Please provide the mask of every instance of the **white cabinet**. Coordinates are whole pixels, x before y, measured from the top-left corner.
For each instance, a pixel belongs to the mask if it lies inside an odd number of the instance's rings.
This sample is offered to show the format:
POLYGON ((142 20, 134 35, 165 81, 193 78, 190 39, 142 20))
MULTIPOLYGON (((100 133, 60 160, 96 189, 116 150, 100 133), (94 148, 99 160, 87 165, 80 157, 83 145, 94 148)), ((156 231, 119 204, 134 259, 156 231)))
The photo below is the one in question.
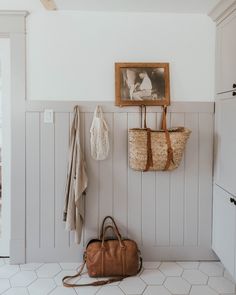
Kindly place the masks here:
POLYGON ((217 37, 216 60, 216 92, 219 93, 230 91, 234 88, 236 89, 236 37, 235 39, 236 31, 236 10, 233 13, 220 23, 217 27, 217 34, 216 39, 217 37))
POLYGON ((213 209, 213 226, 212 247, 213 249, 220 259, 225 267, 230 273, 235 278, 235 247, 236 243, 235 238, 236 222, 235 224, 236 210, 236 202, 234 198, 228 193, 216 185, 214 186, 213 209))
POLYGON ((226 98, 217 100, 216 105, 215 146, 215 183, 222 187, 227 191, 236 196, 236 98, 226 98))
POLYGON ((236 37, 236 0, 230 0, 226 1, 222 0, 211 13, 211 16, 217 24, 216 41, 216 91, 217 95, 216 99, 215 134, 214 188, 213 199, 213 224, 212 247, 225 267, 236 280, 236 37))

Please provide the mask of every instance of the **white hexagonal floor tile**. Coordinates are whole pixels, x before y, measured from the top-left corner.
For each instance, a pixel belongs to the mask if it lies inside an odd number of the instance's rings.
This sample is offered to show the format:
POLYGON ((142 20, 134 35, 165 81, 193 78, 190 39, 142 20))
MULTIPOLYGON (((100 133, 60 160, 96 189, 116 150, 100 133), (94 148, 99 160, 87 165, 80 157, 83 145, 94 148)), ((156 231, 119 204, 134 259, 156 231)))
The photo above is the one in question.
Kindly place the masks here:
POLYGON ((90 286, 92 287, 88 286, 90 287, 83 287, 75 288, 75 292, 76 290, 77 294, 82 295, 93 295, 97 294, 98 290, 102 288, 100 287, 96 287, 90 286))
MULTIPOLYGON (((72 276, 76 274, 76 271, 74 270, 64 270, 62 271, 55 276, 54 279, 56 283, 58 286, 62 286, 62 279, 66 276, 72 276)), ((68 280, 71 282, 69 283, 74 283, 79 280, 80 277, 78 277, 76 278, 68 280)))
POLYGON ((40 263, 29 263, 27 264, 22 264, 20 265, 20 269, 24 271, 31 271, 29 270, 33 271, 36 270, 44 264, 40 263))
POLYGON ((9 278, 15 274, 19 271, 19 266, 17 265, 5 265, 1 267, 0 268, 0 278, 9 278))
POLYGON ((145 281, 148 285, 159 285, 163 284, 164 280, 165 280, 165 276, 158 270, 144 270, 140 276, 144 282, 145 281))
POLYGON ((165 287, 173 294, 188 294, 190 290, 190 284, 186 282, 186 281, 179 277, 170 277, 168 278, 167 278, 164 284, 165 287))
POLYGON ((4 265, 5 263, 4 258, 0 258, 0 267, 4 265))
POLYGON ((56 287, 56 285, 53 279, 38 279, 32 283, 28 288, 30 295, 46 295, 56 287))
POLYGON ((0 294, 1 294, 5 291, 11 287, 10 284, 9 280, 7 279, 0 279, 0 294))
POLYGON ((26 287, 32 283, 33 281, 37 279, 35 272, 31 271, 22 271, 20 272, 19 272, 12 277, 11 277, 10 281, 12 286, 15 287, 26 287))
POLYGON ((185 270, 182 275, 182 277, 190 283, 190 284, 195 285, 203 285, 207 283, 208 277, 208 276, 198 270, 185 270))
POLYGON ((146 269, 156 269, 160 266, 161 262, 151 262, 145 261, 147 262, 143 262, 143 268, 146 269))
POLYGON ((230 273, 225 269, 224 272, 224 277, 232 282, 234 282, 234 279, 230 273))
POLYGON ((190 295, 218 295, 218 293, 217 293, 213 290, 207 286, 192 286, 191 290, 190 295))
POLYGON ((36 272, 37 272, 37 276, 40 278, 51 278, 58 274, 61 270, 60 266, 58 265, 60 264, 54 263, 47 263, 49 264, 45 264, 40 267, 36 272))
POLYGON ((53 290, 50 294, 51 295, 76 295, 76 293, 74 289, 70 288, 61 287, 57 287, 57 288, 53 290))
POLYGON ((163 286, 148 286, 144 292, 143 295, 160 295, 158 294, 163 295, 171 295, 171 293, 163 286))
MULTIPOLYGON (((100 288, 100 290, 95 294, 98 295, 124 295, 124 294, 119 287, 115 286, 107 286, 100 288)), ((82 293, 80 294, 82 295, 82 293)))
POLYGON ((199 267, 199 271, 200 270, 209 276, 222 276, 224 271, 224 268, 220 262, 201 262, 199 267))
MULTIPOLYGON (((81 287, 75 288, 76 292, 80 295, 93 295, 97 293, 97 291, 102 287, 100 286, 95 287, 93 286, 89 286, 85 287, 81 287)), ((81 284, 85 284, 93 282, 97 280, 96 278, 85 277, 81 277, 76 283, 81 284)))
POLYGON ((178 265, 177 263, 173 262, 163 262, 159 268, 166 276, 181 276, 182 272, 183 272, 183 268, 178 265))
POLYGON ((125 279, 120 283, 119 287, 123 290, 123 292, 126 294, 142 294, 146 286, 146 284, 138 277, 133 277, 125 279))
POLYGON ((197 261, 178 261, 177 264, 178 264, 184 269, 197 269, 199 266, 199 262, 197 261))
POLYGON ((81 265, 81 263, 60 263, 60 267, 64 270, 74 270, 78 269, 81 265))
MULTIPOLYGON (((78 283, 83 284, 91 283, 98 280, 97 278, 93 278, 88 276, 84 277, 83 276, 78 278, 78 283)), ((99 279, 100 281, 100 278, 99 279)))
POLYGON ((5 264, 10 264, 10 258, 3 258, 5 262, 5 264))
POLYGON ((215 290, 220 293, 234 293, 235 291, 235 285, 230 281, 223 277, 210 277, 208 283, 209 286, 215 290))
POLYGON ((18 288, 18 287, 16 288, 12 288, 5 292, 4 295, 29 295, 28 290, 27 292, 27 288, 21 288, 23 287, 18 288))

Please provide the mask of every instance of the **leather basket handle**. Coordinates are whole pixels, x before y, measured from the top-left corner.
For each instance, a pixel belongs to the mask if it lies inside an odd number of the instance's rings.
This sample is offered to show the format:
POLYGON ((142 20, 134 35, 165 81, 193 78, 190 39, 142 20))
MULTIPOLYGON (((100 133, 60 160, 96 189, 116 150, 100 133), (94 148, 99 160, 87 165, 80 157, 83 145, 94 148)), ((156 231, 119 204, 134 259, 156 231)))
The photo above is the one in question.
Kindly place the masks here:
POLYGON ((163 112, 161 125, 161 129, 165 131, 166 140, 167 148, 167 159, 165 167, 163 170, 163 171, 167 171, 169 168, 171 163, 174 163, 173 156, 173 149, 171 145, 171 141, 169 132, 167 128, 167 107, 165 104, 163 107, 163 112))
POLYGON ((147 123, 146 116, 146 105, 140 105, 140 113, 141 129, 143 129, 141 128, 147 129, 147 125, 146 121, 147 123), (143 111, 144 108, 144 113, 143 111))

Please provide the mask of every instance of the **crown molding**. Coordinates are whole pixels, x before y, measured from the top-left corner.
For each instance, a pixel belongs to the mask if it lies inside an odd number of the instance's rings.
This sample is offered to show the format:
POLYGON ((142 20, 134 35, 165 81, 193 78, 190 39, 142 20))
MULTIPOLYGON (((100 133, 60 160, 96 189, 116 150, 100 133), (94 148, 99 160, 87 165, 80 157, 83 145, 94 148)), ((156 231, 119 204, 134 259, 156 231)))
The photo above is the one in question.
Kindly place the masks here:
POLYGON ((0 15, 14 16, 18 15, 22 16, 26 16, 25 17, 29 15, 29 12, 28 11, 18 10, 0 10, 0 15))
POLYGON ((209 14, 208 14, 210 18, 217 23, 219 23, 235 10, 236 10, 236 0, 221 0, 210 12, 209 14))

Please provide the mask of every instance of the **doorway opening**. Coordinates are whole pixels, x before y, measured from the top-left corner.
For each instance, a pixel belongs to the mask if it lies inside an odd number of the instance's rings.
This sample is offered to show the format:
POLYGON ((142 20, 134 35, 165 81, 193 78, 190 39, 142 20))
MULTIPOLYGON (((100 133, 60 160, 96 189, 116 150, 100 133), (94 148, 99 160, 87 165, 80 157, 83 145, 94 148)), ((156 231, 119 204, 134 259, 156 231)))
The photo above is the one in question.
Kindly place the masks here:
POLYGON ((10 136, 11 132, 10 125, 10 42, 9 38, 0 38, 0 257, 5 257, 9 256, 10 248, 9 250, 10 244, 10 136))

